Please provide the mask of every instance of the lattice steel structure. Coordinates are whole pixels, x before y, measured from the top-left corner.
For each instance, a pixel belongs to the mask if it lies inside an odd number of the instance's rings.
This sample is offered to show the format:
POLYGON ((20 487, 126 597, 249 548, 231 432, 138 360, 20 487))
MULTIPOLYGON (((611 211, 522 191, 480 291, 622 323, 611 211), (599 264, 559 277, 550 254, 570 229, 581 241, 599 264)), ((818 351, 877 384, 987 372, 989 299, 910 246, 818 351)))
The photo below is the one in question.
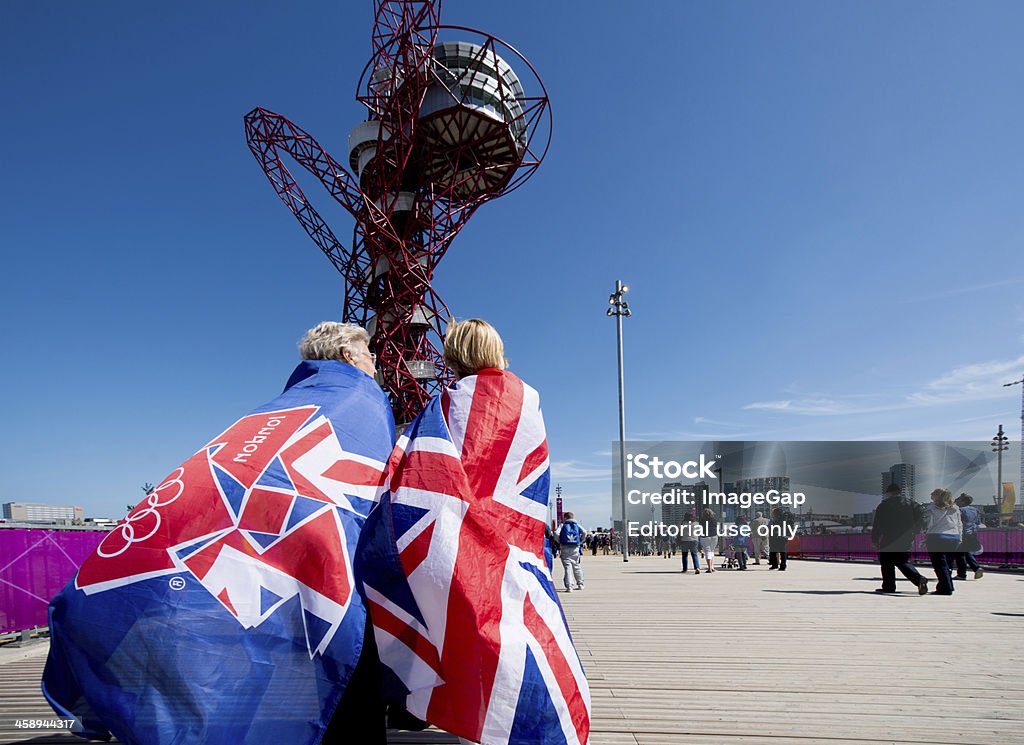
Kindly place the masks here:
POLYGON ((346 281, 342 319, 366 326, 372 335, 371 348, 377 353, 379 380, 392 399, 396 421, 407 422, 452 378, 440 354, 442 335, 451 313, 430 285, 437 265, 458 232, 479 206, 518 187, 538 168, 551 141, 551 109, 542 81, 522 55, 493 36, 469 28, 439 24, 440 3, 424 0, 375 2, 371 57, 360 78, 355 98, 367 109, 367 118, 349 134, 348 169, 324 150, 310 135, 283 116, 259 107, 244 117, 248 144, 279 196, 346 281), (355 220, 352 243, 346 248, 307 199, 282 160, 283 153, 314 176, 355 220), (530 74, 526 87, 505 59, 512 59, 530 74))

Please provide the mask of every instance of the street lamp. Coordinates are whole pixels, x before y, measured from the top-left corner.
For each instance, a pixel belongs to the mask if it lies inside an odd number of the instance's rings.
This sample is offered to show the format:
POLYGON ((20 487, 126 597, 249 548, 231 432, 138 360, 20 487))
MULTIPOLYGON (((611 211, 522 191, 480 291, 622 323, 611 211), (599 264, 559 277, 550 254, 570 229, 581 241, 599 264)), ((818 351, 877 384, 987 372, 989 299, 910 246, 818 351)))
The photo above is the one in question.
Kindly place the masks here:
POLYGON ((623 297, 629 288, 620 281, 616 280, 615 290, 609 297, 609 307, 607 311, 607 316, 616 316, 618 364, 619 429, 620 459, 620 494, 622 514, 622 552, 624 562, 628 562, 629 558, 626 500, 626 481, 625 476, 626 460, 625 447, 623 350, 622 319, 631 315, 628 303, 623 297))
POLYGON ((1001 514, 1002 512, 1002 452, 1008 450, 1007 442, 1009 438, 1004 435, 1002 423, 1000 424, 997 432, 991 443, 992 447, 992 451, 997 453, 997 475, 996 504, 1001 514))
POLYGON ((1022 436, 1020 466, 1020 479, 1018 495, 1024 496, 1024 376, 1020 379, 1004 384, 1003 387, 1010 387, 1016 385, 1022 385, 1021 425, 1021 434, 1022 436))

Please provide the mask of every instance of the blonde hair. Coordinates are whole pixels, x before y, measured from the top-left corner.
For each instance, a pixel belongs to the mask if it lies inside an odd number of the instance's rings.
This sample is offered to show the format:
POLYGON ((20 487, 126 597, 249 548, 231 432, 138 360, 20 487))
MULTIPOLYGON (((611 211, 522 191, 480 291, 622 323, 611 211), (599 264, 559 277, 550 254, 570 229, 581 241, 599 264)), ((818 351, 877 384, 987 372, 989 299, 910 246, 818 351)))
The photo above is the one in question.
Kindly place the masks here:
POLYGON ((360 350, 355 349, 355 345, 361 342, 368 346, 370 339, 368 332, 357 324, 328 321, 324 321, 307 331, 298 344, 300 355, 303 360, 343 360, 345 350, 352 354, 360 350))
POLYGON ((932 501, 939 507, 943 509, 950 509, 953 505, 953 499, 950 490, 941 488, 937 488, 931 493, 932 501), (937 496, 940 499, 936 499, 937 496))
POLYGON ((459 322, 453 321, 449 323, 445 337, 443 353, 445 362, 452 368, 458 378, 474 375, 484 368, 493 368, 504 369, 505 365, 503 342, 496 329, 484 320, 474 318, 459 322))

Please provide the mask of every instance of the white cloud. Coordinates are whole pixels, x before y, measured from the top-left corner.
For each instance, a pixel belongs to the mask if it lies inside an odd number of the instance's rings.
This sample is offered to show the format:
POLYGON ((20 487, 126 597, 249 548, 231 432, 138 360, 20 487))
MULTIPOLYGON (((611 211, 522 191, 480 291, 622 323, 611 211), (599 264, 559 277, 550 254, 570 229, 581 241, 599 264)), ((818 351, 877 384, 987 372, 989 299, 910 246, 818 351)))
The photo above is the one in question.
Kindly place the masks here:
POLYGON ((877 394, 855 394, 839 396, 818 395, 756 402, 745 405, 742 409, 809 416, 836 416, 874 413, 963 402, 998 399, 1008 395, 1003 384, 1018 376, 1024 369, 1024 355, 1016 358, 961 365, 925 384, 918 390, 901 398, 892 398, 887 401, 877 394))
POLYGON ((861 403, 855 403, 853 399, 863 399, 864 395, 838 398, 815 397, 756 402, 744 406, 744 410, 757 410, 815 416, 838 415, 872 413, 899 408, 906 408, 908 404, 896 405, 865 405, 861 403))
POLYGON ((1014 359, 992 361, 962 365, 926 384, 923 390, 911 394, 907 399, 923 405, 930 405, 966 401, 1001 398, 1008 394, 1002 385, 1018 377, 1024 369, 1024 355, 1014 359))
POLYGON ((909 303, 922 302, 947 298, 994 288, 999 287, 1017 284, 1024 281, 1024 277, 1014 277, 992 282, 963 287, 958 287, 952 288, 932 294, 910 298, 905 298, 904 302, 909 303))
POLYGON ((610 465, 605 467, 595 467, 583 465, 578 465, 578 461, 571 460, 567 461, 554 461, 550 464, 552 481, 587 480, 605 479, 610 478, 611 472, 610 465))

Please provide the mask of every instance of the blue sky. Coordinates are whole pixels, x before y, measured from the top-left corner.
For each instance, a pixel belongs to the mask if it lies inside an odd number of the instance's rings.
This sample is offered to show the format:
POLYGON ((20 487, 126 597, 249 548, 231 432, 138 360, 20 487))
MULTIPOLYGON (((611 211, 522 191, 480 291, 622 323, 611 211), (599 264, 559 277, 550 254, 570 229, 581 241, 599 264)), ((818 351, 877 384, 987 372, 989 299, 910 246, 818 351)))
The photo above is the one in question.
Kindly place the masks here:
MULTIPOLYGON (((458 317, 485 316, 503 332, 512 368, 542 393, 555 477, 585 524, 606 524, 610 513, 610 450, 617 431, 614 324, 604 313, 615 278, 629 282, 634 316, 626 321, 627 430, 630 439, 988 439, 1000 422, 1018 439, 1020 392, 999 385, 1024 374, 1024 239, 1023 64, 1019 41, 1024 9, 1019 3, 652 2, 635 4, 447 1, 442 20, 492 32, 522 50, 544 79, 554 107, 554 139, 546 163, 522 189, 479 210, 441 263, 434 285, 458 317)), ((369 53, 370 2, 38 3, 6 3, 0 41, 7 104, 0 122, 0 211, 3 227, 4 448, 0 451, 0 499, 83 505, 87 514, 119 517, 145 481, 156 482, 239 414, 276 395, 295 363, 295 341, 310 324, 340 314, 341 280, 273 193, 245 145, 242 116, 257 104, 291 117, 343 161, 347 132, 363 118, 353 92, 369 53)), ((352 225, 340 209, 326 216, 341 237, 352 225)))

